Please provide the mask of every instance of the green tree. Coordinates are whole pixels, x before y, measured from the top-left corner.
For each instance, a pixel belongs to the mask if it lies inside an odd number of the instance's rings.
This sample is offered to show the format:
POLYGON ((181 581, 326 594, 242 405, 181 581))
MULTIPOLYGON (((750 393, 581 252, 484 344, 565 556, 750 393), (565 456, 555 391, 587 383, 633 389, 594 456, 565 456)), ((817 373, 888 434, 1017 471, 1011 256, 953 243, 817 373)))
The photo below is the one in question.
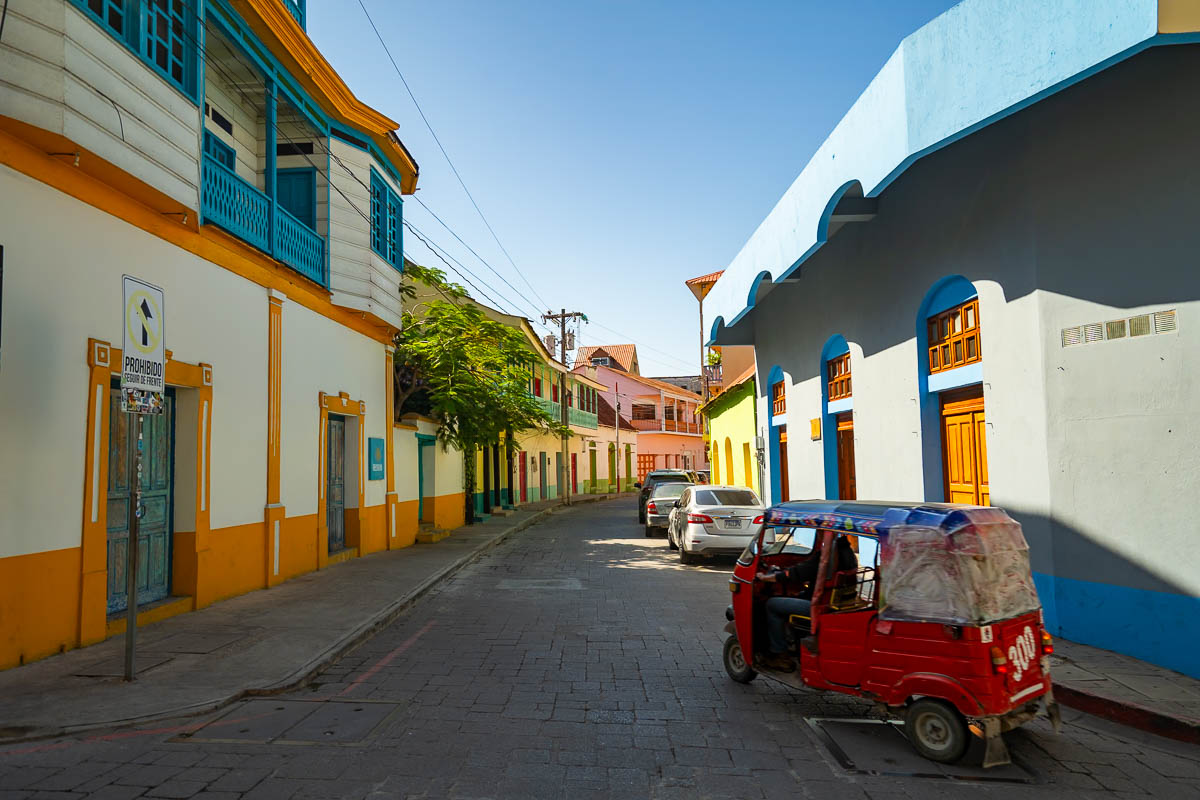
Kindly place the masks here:
POLYGON ((523 332, 488 317, 468 296, 462 286, 447 281, 444 271, 407 263, 401 291, 407 302, 400 331, 395 338, 395 406, 398 415, 414 409, 434 419, 439 425, 438 437, 443 446, 452 446, 464 454, 468 501, 468 519, 472 518, 471 488, 474 482, 475 449, 496 444, 503 438, 511 444, 513 434, 537 429, 562 434, 561 424, 543 409, 529 391, 533 368, 540 363, 523 332), (431 288, 435 294, 419 296, 417 284, 431 288))

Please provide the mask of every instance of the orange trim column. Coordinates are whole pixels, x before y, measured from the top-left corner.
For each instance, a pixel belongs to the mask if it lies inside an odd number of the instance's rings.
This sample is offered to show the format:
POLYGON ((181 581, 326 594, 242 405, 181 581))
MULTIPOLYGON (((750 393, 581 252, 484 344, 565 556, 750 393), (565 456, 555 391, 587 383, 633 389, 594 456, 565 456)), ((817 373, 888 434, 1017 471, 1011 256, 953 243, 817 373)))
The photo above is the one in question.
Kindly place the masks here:
POLYGON ((271 587, 281 582, 280 563, 281 530, 286 510, 281 501, 281 403, 282 309, 286 296, 277 290, 271 289, 268 293, 268 371, 267 379, 268 401, 267 474, 267 504, 265 510, 265 569, 264 586, 271 587))
POLYGON ((106 637, 107 583, 107 528, 106 524, 108 469, 108 439, 110 411, 110 392, 112 351, 108 343, 89 338, 87 346, 87 361, 89 372, 85 453, 85 477, 81 547, 81 584, 79 614, 79 645, 84 646, 101 641, 106 637))
POLYGON ((399 546, 396 537, 398 523, 398 496, 395 485, 394 440, 395 411, 394 406, 395 395, 394 386, 394 347, 389 345, 385 347, 385 453, 386 491, 385 502, 386 506, 387 550, 399 546))
MULTIPOLYGON (((208 537, 210 529, 211 497, 211 448, 213 405, 213 366, 202 362, 198 365, 200 381, 181 384, 198 387, 198 416, 196 428, 196 469, 195 526, 194 551, 190 554, 194 564, 193 585, 191 589, 196 610, 214 602, 216 593, 211 585, 206 585, 204 578, 208 576, 206 560, 209 549, 208 537)), ((167 381, 173 384, 172 376, 169 363, 167 381)))
POLYGON ((317 457, 318 497, 316 543, 317 569, 324 569, 328 564, 328 522, 326 488, 327 451, 328 445, 327 438, 329 415, 329 396, 324 392, 318 392, 319 413, 318 450, 317 457))

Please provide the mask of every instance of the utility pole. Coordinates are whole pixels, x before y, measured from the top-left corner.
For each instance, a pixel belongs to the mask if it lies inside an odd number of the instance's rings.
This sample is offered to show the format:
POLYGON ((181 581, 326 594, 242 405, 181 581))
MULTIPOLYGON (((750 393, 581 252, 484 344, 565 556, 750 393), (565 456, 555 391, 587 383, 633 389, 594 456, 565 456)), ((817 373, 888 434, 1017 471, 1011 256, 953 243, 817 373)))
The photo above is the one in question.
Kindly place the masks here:
MULTIPOLYGON (((569 413, 566 382, 566 374, 564 370, 559 377, 560 420, 564 430, 561 437, 561 452, 558 479, 560 494, 567 504, 571 504, 571 498, 569 478, 570 473, 568 435, 569 421, 569 413)), ((559 339, 561 359, 564 369, 567 365, 567 342, 566 329, 568 321, 578 318, 587 319, 582 312, 567 312, 564 307, 559 314, 547 313, 541 316, 543 323, 550 321, 558 321, 560 326, 560 335, 559 339)))

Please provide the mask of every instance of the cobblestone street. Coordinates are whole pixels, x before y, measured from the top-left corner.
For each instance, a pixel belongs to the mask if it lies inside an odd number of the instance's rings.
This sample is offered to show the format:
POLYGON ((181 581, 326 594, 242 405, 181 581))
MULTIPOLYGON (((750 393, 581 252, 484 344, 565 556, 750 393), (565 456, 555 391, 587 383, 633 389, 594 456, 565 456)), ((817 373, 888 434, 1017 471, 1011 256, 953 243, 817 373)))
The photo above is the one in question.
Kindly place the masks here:
POLYGON ((52 797, 359 798, 796 798, 1069 797, 1112 798, 1200 796, 1200 755, 1195 748, 1066 710, 1061 735, 1040 720, 1006 736, 1015 765, 986 773, 969 763, 947 771, 917 759, 896 731, 872 719, 871 705, 840 696, 793 691, 763 678, 744 686, 727 679, 720 660, 730 561, 683 567, 663 539, 644 539, 632 499, 577 508, 520 533, 462 572, 303 689, 285 696, 249 699, 202 718, 185 718, 151 728, 0 747, 0 800, 52 797), (821 725, 829 719, 869 721, 821 725))

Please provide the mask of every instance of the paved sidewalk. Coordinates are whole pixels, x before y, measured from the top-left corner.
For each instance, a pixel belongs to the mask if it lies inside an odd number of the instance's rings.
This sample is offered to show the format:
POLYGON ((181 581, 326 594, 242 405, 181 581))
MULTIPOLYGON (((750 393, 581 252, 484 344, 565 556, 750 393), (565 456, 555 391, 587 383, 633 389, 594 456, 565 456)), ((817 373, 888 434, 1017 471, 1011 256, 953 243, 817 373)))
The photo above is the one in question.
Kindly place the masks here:
MULTIPOLYGON (((0 742, 20 741, 138 723, 213 710, 248 694, 270 694, 300 685, 358 643, 394 619, 418 597, 511 534, 566 508, 557 500, 528 504, 506 516, 493 516, 484 523, 459 528, 444 540, 360 558, 307 574, 270 589, 253 592, 138 629, 138 679, 131 685, 123 681, 124 636, 117 636, 90 647, 78 649, 0 673, 0 742)), ((609 496, 585 496, 575 502, 605 499, 609 496)))
POLYGON ((1131 657, 1062 639, 1056 639, 1051 669, 1057 698, 1065 705, 1123 724, 1179 740, 1200 744, 1200 680, 1131 657))

